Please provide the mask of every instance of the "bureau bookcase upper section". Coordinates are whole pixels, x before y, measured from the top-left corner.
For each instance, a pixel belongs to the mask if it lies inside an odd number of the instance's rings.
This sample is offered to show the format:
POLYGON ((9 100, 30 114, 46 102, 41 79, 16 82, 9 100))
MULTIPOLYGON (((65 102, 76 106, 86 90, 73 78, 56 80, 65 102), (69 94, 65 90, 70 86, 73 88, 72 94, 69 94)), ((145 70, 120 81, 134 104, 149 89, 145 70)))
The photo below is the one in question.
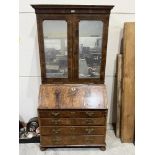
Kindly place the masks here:
POLYGON ((37 19, 38 35, 39 48, 42 83, 104 83, 105 74, 106 56, 107 46, 108 32, 109 18, 110 12, 113 6, 107 6, 73 5, 31 5, 35 10, 37 19))

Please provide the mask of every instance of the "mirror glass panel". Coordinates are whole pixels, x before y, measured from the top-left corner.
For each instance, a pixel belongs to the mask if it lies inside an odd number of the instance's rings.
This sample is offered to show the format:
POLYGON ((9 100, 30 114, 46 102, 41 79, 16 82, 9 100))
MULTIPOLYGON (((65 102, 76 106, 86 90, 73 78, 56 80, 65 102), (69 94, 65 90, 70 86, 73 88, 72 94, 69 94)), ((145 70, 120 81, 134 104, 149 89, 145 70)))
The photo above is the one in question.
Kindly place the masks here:
POLYGON ((100 70, 102 51, 102 41, 103 27, 103 23, 102 21, 82 20, 79 23, 79 78, 100 78, 100 70))
POLYGON ((67 58, 68 60, 67 42, 67 22, 63 20, 44 20, 43 23, 43 28, 44 46, 45 57, 46 69, 46 77, 49 78, 67 78, 68 76, 68 64, 67 58))

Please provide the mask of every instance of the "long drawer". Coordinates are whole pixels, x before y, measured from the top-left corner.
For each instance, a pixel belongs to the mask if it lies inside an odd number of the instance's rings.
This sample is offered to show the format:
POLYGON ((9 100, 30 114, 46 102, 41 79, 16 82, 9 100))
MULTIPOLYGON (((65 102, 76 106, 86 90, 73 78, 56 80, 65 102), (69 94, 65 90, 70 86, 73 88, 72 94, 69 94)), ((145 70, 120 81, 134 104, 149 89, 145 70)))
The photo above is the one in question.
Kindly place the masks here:
POLYGON ((106 118, 104 117, 100 117, 102 118, 40 118, 40 126, 48 126, 59 125, 57 126, 62 125, 70 125, 68 126, 81 125, 85 126, 94 125, 92 126, 97 125, 102 125, 102 126, 106 124, 106 118))
POLYGON ((55 144, 56 146, 59 145, 61 146, 66 145, 99 145, 99 144, 101 145, 105 143, 105 136, 101 136, 93 135, 95 136, 90 135, 92 136, 84 135, 80 135, 76 136, 41 136, 41 142, 40 140, 41 146, 52 146, 52 148, 55 144))
POLYGON ((40 128, 40 131, 42 136, 47 135, 91 135, 89 134, 94 135, 105 135, 105 130, 106 130, 105 126, 62 126, 56 127, 58 126, 46 127, 44 126, 40 128))
POLYGON ((107 112, 106 110, 102 111, 85 110, 81 111, 82 110, 43 110, 39 109, 39 117, 42 118, 52 118, 50 117, 59 118, 69 118, 76 117, 85 118, 89 117, 92 118, 99 117, 103 117, 105 116, 107 112))

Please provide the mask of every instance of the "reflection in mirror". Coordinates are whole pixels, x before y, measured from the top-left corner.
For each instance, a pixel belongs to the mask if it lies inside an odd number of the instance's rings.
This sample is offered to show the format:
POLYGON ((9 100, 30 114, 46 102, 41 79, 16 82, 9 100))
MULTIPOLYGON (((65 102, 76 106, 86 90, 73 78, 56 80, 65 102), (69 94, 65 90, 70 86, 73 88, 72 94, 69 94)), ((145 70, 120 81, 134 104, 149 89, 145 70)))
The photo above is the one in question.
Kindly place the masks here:
POLYGON ((83 20, 79 22, 79 78, 99 78, 100 76, 100 70, 102 51, 102 40, 103 26, 103 22, 101 21, 97 21, 83 20))
POLYGON ((68 72, 67 55, 68 55, 67 48, 67 22, 62 20, 44 20, 43 23, 43 27, 44 45, 45 56, 46 70, 46 77, 49 78, 67 78, 68 76, 68 72))

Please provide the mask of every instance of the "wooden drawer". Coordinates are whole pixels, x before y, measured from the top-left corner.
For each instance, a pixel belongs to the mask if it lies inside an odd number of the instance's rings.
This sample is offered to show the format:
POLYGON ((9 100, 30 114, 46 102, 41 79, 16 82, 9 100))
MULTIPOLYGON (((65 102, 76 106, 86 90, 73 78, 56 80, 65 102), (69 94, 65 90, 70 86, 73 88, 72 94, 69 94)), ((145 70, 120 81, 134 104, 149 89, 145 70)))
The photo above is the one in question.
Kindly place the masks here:
POLYGON ((105 136, 101 136, 93 135, 95 136, 90 135, 92 136, 84 135, 79 135, 77 136, 41 136, 41 140, 40 142, 41 146, 47 146, 45 147, 51 146, 51 147, 55 145, 57 146, 58 145, 62 146, 65 145, 101 145, 105 144, 105 136))
POLYGON ((87 111, 83 110, 85 111, 75 110, 40 110, 39 108, 39 117, 44 118, 52 118, 50 117, 54 118, 52 117, 57 118, 74 118, 72 117, 78 118, 76 117, 85 118, 89 117, 91 118, 98 117, 102 117, 106 116, 107 112, 106 110, 102 111, 95 111, 91 110, 89 112, 89 110, 87 111))
POLYGON ((105 126, 79 126, 62 126, 56 127, 58 126, 54 126, 50 127, 41 127, 40 130, 42 136, 47 135, 91 135, 89 134, 94 135, 105 135, 105 130, 106 130, 105 126))
POLYGON ((57 126, 62 125, 70 125, 68 126, 81 125, 85 126, 94 125, 92 126, 97 125, 106 125, 106 118, 104 117, 100 117, 102 118, 40 118, 40 126, 48 126, 59 125, 57 126))

